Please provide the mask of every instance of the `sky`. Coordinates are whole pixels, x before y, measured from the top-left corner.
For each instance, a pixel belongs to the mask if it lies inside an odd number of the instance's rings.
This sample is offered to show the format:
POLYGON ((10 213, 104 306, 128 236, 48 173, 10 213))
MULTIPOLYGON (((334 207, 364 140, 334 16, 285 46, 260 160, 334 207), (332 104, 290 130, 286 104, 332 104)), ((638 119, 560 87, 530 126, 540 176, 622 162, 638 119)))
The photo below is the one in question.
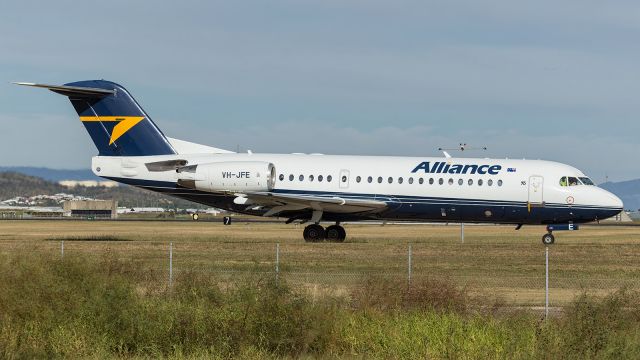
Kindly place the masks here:
POLYGON ((265 152, 417 156, 440 156, 439 147, 453 147, 462 142, 489 150, 464 152, 464 156, 555 160, 578 167, 599 182, 640 178, 640 120, 640 1, 563 0, 407 1, 352 0, 188 1, 38 1, 24 0, 0 2, 0 166, 42 166, 71 169, 90 168, 90 160, 97 152, 67 99, 44 90, 18 87, 9 82, 22 81, 55 84, 102 78, 120 83, 128 89, 167 136, 233 150, 265 152))

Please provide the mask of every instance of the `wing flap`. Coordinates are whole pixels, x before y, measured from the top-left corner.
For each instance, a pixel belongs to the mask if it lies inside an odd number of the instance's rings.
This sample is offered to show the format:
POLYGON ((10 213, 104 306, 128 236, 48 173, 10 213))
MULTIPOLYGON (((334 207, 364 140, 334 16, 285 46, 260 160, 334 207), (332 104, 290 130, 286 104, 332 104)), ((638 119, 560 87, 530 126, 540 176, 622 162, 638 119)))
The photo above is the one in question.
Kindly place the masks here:
POLYGON ((348 198, 345 197, 292 194, 286 194, 267 192, 254 192, 256 193, 240 194, 254 204, 272 207, 272 210, 268 212, 269 216, 274 215, 281 211, 294 207, 298 209, 306 209, 319 210, 336 213, 349 213, 378 212, 387 208, 387 204, 383 201, 348 198))

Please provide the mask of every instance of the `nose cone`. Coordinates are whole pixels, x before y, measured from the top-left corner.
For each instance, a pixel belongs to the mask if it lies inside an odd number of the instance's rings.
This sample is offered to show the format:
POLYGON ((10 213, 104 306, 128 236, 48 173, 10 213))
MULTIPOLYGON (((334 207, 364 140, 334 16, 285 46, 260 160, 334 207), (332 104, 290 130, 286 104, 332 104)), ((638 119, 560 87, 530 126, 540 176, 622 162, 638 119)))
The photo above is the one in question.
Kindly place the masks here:
POLYGON ((624 209, 624 205, 622 200, 619 197, 612 193, 605 190, 603 190, 605 197, 604 203, 603 206, 605 207, 609 207, 613 209, 621 211, 624 209))
POLYGON ((605 190, 599 188, 595 188, 599 191, 596 196, 597 198, 597 206, 600 208, 597 212, 597 219, 604 220, 616 216, 624 209, 623 201, 617 196, 605 190))

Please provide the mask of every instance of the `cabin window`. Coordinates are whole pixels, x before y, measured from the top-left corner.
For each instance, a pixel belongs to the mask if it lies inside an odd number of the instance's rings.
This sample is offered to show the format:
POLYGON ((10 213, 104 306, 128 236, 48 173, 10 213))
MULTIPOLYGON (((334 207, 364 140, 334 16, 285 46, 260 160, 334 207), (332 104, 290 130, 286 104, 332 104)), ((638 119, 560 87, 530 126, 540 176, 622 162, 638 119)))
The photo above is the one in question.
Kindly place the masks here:
POLYGON ((356 182, 359 183, 361 182, 361 177, 359 176, 356 177, 356 182))
POLYGON ((439 185, 443 185, 444 184, 444 180, 445 179, 441 178, 439 180, 439 185))
POLYGON ((422 178, 419 179, 419 184, 423 185, 422 184, 424 183, 424 179, 422 178))
POLYGON ((410 184, 413 184, 414 180, 411 176, 408 180, 409 185, 410 184))
POLYGON ((388 183, 391 184, 393 183, 393 178, 392 177, 388 177, 388 183))
POLYGON ((379 182, 377 183, 382 183, 383 182, 383 178, 382 177, 378 177, 377 181, 379 182))
POLYGON ((323 181, 323 176, 321 175, 318 176, 318 181, 321 182, 323 181))
POLYGON ((293 181, 294 179, 294 175, 290 174, 289 177, 289 181, 293 181))
POLYGON ((367 183, 372 183, 373 179, 370 175, 367 180, 369 182, 367 183))
POLYGON ((448 185, 453 185, 454 183, 454 181, 451 177, 448 182, 450 184, 448 185))
POLYGON ((299 175, 299 181, 304 181, 304 175, 299 175))
POLYGON ((498 186, 501 186, 499 187, 503 186, 503 181, 502 180, 498 180, 498 186))
POLYGON ((484 180, 480 179, 478 181, 478 186, 482 186, 483 185, 483 181, 484 180))
POLYGON ((429 184, 432 185, 434 184, 434 179, 432 178, 429 179, 429 184))
POLYGON ((285 177, 284 174, 280 174, 279 176, 279 180, 282 181, 283 181, 285 177))
POLYGON ((469 179, 468 181, 468 185, 471 186, 472 186, 474 181, 472 180, 474 179, 469 179))
POLYGON ((309 181, 313 182, 314 180, 314 175, 309 175, 309 181))
POLYGON ((464 182, 464 180, 463 179, 459 179, 458 182, 459 185, 462 186, 464 182))
POLYGON ((332 177, 333 176, 329 175, 327 177, 327 182, 331 182, 332 181, 332 177))
POLYGON ((403 178, 401 177, 398 178, 398 183, 401 184, 403 183, 403 178))
POLYGON ((489 185, 487 186, 492 186, 493 184, 493 180, 489 179, 491 180, 488 180, 487 184, 489 185))
POLYGON ((344 176, 341 177, 341 182, 346 183, 347 181, 347 176, 342 175, 344 176))

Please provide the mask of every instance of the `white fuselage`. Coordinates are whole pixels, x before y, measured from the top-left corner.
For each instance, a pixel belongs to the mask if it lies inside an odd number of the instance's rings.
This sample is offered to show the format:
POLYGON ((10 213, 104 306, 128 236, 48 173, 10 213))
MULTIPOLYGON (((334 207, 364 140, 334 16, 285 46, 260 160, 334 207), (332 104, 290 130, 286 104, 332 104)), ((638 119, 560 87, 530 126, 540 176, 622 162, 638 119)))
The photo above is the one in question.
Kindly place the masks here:
MULTIPOLYGON (((225 153, 221 154, 189 154, 137 157, 94 157, 92 167, 96 175, 233 211, 260 214, 262 209, 249 209, 232 203, 237 194, 230 192, 225 196, 189 191, 175 187, 181 175, 175 171, 151 172, 145 167, 146 163, 180 159, 192 164, 235 162, 268 162, 275 167, 276 180, 271 191, 275 193, 310 194, 321 196, 336 196, 385 201, 389 204, 389 209, 372 217, 382 219, 522 223, 544 223, 586 222, 613 216, 622 210, 622 201, 614 195, 595 186, 562 184, 562 178, 587 178, 582 172, 571 166, 549 161, 481 159, 477 158, 441 158, 319 155, 293 154, 251 154, 225 153)), ((341 218, 336 213, 328 210, 325 219, 341 218)))

